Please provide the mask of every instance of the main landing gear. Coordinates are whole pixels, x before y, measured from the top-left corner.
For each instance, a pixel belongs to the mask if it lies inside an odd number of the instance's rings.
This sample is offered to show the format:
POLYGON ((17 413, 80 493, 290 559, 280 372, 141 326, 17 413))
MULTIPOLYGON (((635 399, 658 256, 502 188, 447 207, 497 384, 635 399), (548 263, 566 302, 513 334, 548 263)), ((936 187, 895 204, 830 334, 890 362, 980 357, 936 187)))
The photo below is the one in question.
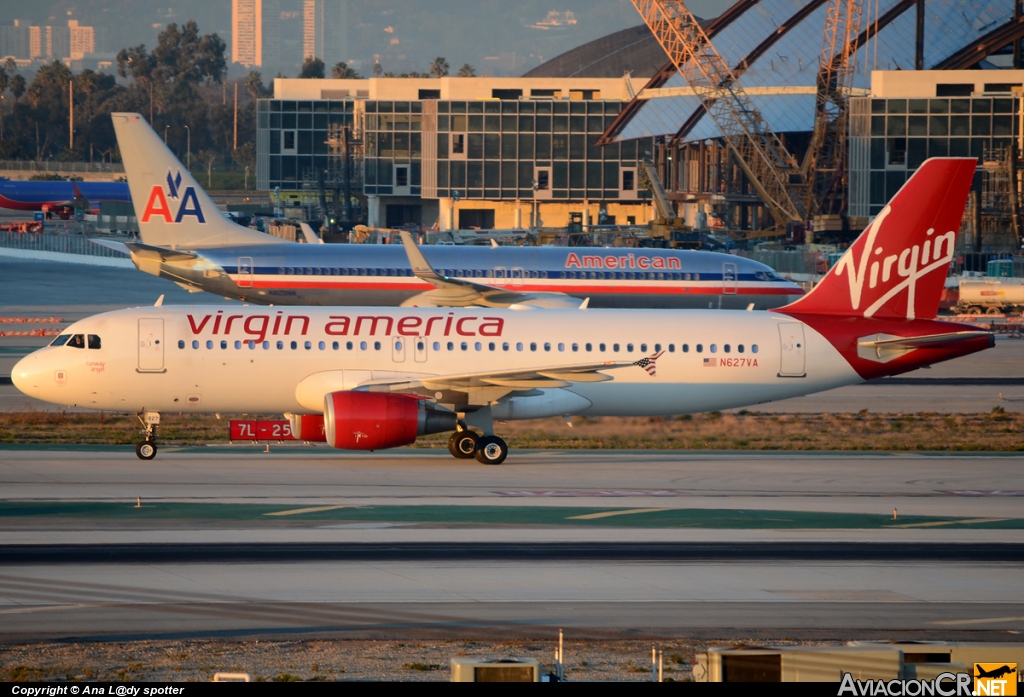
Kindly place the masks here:
POLYGON ((160 417, 159 413, 153 412, 144 412, 137 415, 143 426, 143 430, 139 432, 146 438, 136 445, 136 453, 139 458, 143 460, 153 460, 157 454, 156 435, 160 422, 160 417))
POLYGON ((449 438, 449 452, 458 459, 470 459, 475 458, 479 462, 486 465, 501 465, 508 456, 509 449, 507 443, 502 439, 494 435, 478 436, 460 421, 458 430, 449 438))

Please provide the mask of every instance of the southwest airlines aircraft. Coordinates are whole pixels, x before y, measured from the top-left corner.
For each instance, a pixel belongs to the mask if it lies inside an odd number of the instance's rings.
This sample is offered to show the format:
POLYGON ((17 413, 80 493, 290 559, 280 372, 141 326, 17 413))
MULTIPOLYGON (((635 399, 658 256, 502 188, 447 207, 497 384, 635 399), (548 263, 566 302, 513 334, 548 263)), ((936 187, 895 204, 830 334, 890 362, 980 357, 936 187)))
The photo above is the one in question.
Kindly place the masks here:
POLYGON ((131 202, 128 184, 118 182, 35 181, 19 181, 0 178, 0 208, 27 211, 41 211, 45 209, 63 215, 73 215, 76 209, 94 213, 96 202, 131 202))
MULTIPOLYGON (((565 415, 610 416, 660 416, 733 408, 799 396, 911 370, 992 347, 992 334, 934 319, 976 164, 974 159, 943 158, 926 161, 814 290, 793 304, 775 311, 448 309, 146 307, 102 314, 77 322, 51 344, 15 365, 13 383, 27 395, 55 403, 145 415, 148 437, 136 447, 140 458, 153 458, 159 412, 214 413, 285 413, 303 440, 318 440, 346 450, 379 450, 411 444, 421 435, 452 431, 449 446, 453 455, 499 465, 509 448, 494 432, 493 420, 529 419, 565 415)), ((168 216, 181 209, 169 204, 168 216)))
MULTIPOLYGON (((239 226, 226 219, 140 115, 117 113, 112 116, 139 222, 142 244, 126 244, 138 269, 173 281, 190 290, 209 292, 261 305, 452 307, 504 307, 528 305, 553 308, 578 308, 588 297, 590 307, 669 308, 767 309, 786 304, 803 295, 803 290, 756 261, 719 253, 647 249, 427 247, 422 250, 437 273, 429 278, 415 276, 403 248, 389 245, 341 245, 295 244, 239 226)), ((319 242, 308 226, 303 226, 307 238, 319 242)))

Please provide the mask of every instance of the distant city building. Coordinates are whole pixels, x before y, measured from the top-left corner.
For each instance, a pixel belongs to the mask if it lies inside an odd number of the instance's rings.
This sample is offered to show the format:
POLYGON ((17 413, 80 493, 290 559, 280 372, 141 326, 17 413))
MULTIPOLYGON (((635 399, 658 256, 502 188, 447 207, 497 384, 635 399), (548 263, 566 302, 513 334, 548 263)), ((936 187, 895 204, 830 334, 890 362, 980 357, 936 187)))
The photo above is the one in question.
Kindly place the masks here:
POLYGON ((348 15, 348 0, 304 0, 304 58, 317 57, 324 61, 328 75, 337 63, 347 61, 348 45, 347 39, 348 15))
POLYGON ((30 59, 29 46, 29 23, 23 20, 14 20, 11 25, 0 26, 0 59, 12 57, 18 60, 30 59))
POLYGON ((88 53, 94 53, 96 50, 96 39, 93 27, 79 26, 78 20, 69 20, 69 56, 71 60, 81 60, 88 53))
POLYGON ((316 44, 315 40, 316 32, 316 0, 304 0, 303 5, 303 59, 316 56, 316 44))
POLYGON ((256 66, 275 65, 280 61, 280 0, 232 0, 232 62, 241 64, 248 68, 256 66))
POLYGON ((31 26, 24 20, 15 20, 12 25, 0 26, 0 58, 12 57, 18 60, 62 61, 69 63, 73 60, 80 60, 87 54, 105 50, 104 33, 90 26, 80 26, 78 20, 68 20, 67 26, 31 26))

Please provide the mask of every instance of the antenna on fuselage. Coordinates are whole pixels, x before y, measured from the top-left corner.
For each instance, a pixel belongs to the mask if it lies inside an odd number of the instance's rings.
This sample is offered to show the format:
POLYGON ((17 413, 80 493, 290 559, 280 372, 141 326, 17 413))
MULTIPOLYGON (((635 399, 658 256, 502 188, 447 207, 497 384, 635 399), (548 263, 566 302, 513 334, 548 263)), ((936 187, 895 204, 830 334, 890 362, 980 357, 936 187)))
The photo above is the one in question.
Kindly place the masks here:
POLYGON ((161 294, 154 304, 154 307, 161 307, 163 304, 165 298, 165 294, 161 294))

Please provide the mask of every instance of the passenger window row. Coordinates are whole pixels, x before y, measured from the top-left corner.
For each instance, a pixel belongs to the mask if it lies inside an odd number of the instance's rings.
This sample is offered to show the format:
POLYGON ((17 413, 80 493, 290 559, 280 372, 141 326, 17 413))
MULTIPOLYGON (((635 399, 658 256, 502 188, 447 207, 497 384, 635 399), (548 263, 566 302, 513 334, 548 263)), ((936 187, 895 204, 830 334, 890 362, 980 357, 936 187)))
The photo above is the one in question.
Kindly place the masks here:
MULTIPOLYGON (((659 272, 588 271, 564 271, 558 272, 515 270, 510 276, 507 272, 497 273, 493 270, 440 269, 439 273, 452 278, 475 278, 499 280, 544 279, 553 278, 565 280, 655 280, 678 281, 701 281, 701 273, 659 272)), ((372 277, 410 277, 414 274, 408 269, 290 267, 282 267, 277 270, 279 275, 372 277)), ((757 272, 756 276, 761 280, 775 280, 764 272, 757 272)), ((705 275, 705 280, 712 280, 716 277, 705 275)))
MULTIPOLYGON (((237 351, 243 348, 271 350, 272 344, 278 350, 299 350, 300 346, 306 350, 313 350, 314 341, 295 341, 257 342, 253 340, 230 342, 224 339, 218 342, 207 340, 204 348, 226 350, 232 345, 237 351)), ((498 351, 499 344, 495 342, 435 342, 431 344, 434 352, 449 351, 469 351, 471 346, 476 351, 498 351)), ((575 342, 570 345, 562 343, 517 342, 514 350, 518 352, 529 351, 566 352, 567 348, 573 352, 580 352, 581 345, 575 342)), ((371 343, 366 341, 355 342, 351 341, 343 342, 334 341, 330 343, 331 350, 338 351, 344 349, 350 351, 358 349, 364 351, 369 350, 371 343)), ((649 354, 649 344, 625 343, 624 348, 626 353, 632 353, 638 348, 640 354, 649 354)), ((595 352, 595 343, 584 343, 582 347, 585 352, 595 352)), ((622 352, 623 344, 612 343, 610 352, 617 353, 622 352)), ((426 351, 426 342, 417 340, 415 349, 420 352, 426 351)), ((599 353, 607 352, 609 344, 599 342, 596 346, 599 353)), ((320 351, 328 350, 328 342, 320 341, 314 344, 320 351)), ((512 343, 502 342, 499 349, 508 352, 512 350, 512 343)), ((732 353, 734 347, 730 344, 724 344, 721 348, 725 354, 732 353)), ((196 351, 202 347, 203 342, 193 340, 190 347, 196 351)), ((744 354, 747 348, 744 344, 735 345, 736 353, 744 354)), ((718 344, 711 344, 707 347, 710 353, 716 353, 720 350, 718 344)), ((405 350, 404 342, 398 341, 393 348, 399 352, 405 350)), ((690 353, 690 344, 682 344, 678 349, 683 353, 690 353)), ((372 348, 376 351, 382 350, 382 341, 373 341, 372 348)), ((652 351, 657 354, 663 350, 663 344, 655 343, 652 351)), ((704 353, 704 344, 695 344, 695 353, 704 353)), ((676 352, 676 345, 672 343, 665 347, 670 354, 676 352)), ((757 343, 749 346, 751 354, 757 354, 759 350, 757 343)), ((186 349, 186 341, 178 340, 178 349, 186 349)))

